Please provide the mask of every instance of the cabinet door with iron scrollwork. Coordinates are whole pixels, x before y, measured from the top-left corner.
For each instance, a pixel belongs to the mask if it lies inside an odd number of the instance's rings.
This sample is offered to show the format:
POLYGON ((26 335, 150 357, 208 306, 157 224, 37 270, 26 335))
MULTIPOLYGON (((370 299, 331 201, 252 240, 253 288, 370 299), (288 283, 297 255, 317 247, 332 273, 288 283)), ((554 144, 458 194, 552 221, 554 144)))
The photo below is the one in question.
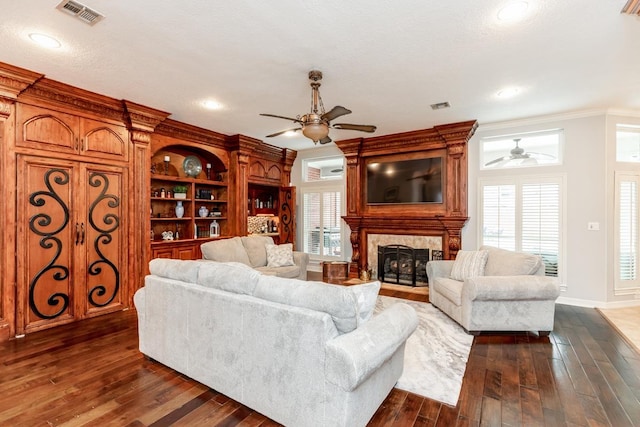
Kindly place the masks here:
POLYGON ((27 333, 98 314, 123 308, 127 261, 126 220, 123 215, 127 210, 126 199, 123 195, 127 180, 125 170, 119 167, 99 166, 80 162, 51 160, 38 157, 18 156, 19 176, 18 238, 17 245, 18 252, 17 333, 27 333))
POLYGON ((77 259, 82 259, 83 273, 82 283, 79 284, 78 292, 82 292, 84 299, 78 303, 85 303, 83 310, 87 315, 122 308, 123 302, 123 281, 126 277, 127 251, 128 246, 123 243, 126 237, 126 226, 127 199, 122 196, 126 180, 125 172, 119 167, 83 166, 81 185, 85 209, 84 217, 80 219, 81 229, 81 241, 77 249, 81 252, 77 259))
POLYGON ((73 300, 74 296, 74 259, 79 238, 79 229, 76 220, 76 206, 73 198, 74 190, 77 186, 77 168, 72 161, 53 161, 41 158, 18 156, 18 198, 20 202, 17 213, 18 224, 17 247, 18 253, 17 332, 22 333, 72 321, 76 316, 73 300))

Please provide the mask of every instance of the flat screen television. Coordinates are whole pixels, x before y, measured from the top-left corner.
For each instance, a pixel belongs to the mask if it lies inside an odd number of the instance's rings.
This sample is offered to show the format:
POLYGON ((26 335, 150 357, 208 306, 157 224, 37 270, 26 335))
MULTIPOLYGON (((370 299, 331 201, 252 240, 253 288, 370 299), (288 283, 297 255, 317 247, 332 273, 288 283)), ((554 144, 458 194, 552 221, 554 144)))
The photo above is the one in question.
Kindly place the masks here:
POLYGON ((366 183, 367 187, 366 200, 367 204, 406 204, 429 203, 442 203, 443 195, 443 179, 442 175, 443 161, 441 157, 426 158, 381 162, 372 162, 367 164, 367 178, 366 183))

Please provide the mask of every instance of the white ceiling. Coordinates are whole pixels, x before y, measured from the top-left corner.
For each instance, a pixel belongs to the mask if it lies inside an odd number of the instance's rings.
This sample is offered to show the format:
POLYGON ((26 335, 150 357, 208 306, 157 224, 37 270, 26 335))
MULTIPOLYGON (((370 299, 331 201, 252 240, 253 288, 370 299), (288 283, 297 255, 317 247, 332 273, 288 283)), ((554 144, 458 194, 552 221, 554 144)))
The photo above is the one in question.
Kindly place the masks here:
MULTIPOLYGON (((550 114, 606 108, 640 113, 640 17, 619 13, 627 0, 529 0, 529 15, 515 25, 498 22, 497 13, 509 0, 406 1, 334 0, 227 1, 195 0, 80 0, 106 17, 92 27, 56 9, 60 0, 0 1, 0 61, 42 73, 52 79, 119 99, 126 99, 171 113, 171 118, 225 134, 244 134, 281 147, 299 150, 314 147, 311 141, 301 136, 265 138, 267 134, 294 127, 292 122, 259 116, 261 112, 293 117, 310 112, 311 93, 307 73, 314 68, 324 73, 320 92, 327 110, 339 104, 354 112, 333 122, 377 125, 375 136, 420 129, 442 124, 476 119, 482 124, 550 114), (32 43, 27 36, 34 32, 50 34, 63 43, 60 49, 46 50, 32 43), (496 92, 511 85, 521 88, 517 97, 498 100, 496 92), (203 99, 213 99, 226 106, 220 111, 208 111, 199 106, 203 99), (430 104, 448 101, 452 107, 434 112, 430 104)), ((330 130, 333 140, 372 135, 342 130, 330 130)))

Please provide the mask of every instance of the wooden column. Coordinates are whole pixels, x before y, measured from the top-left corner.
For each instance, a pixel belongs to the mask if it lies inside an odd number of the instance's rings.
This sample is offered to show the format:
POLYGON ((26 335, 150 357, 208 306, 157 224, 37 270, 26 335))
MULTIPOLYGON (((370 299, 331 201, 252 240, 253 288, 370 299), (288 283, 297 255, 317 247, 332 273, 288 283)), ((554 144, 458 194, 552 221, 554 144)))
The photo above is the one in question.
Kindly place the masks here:
POLYGON ((133 265, 131 266, 132 274, 129 296, 131 305, 133 305, 132 299, 135 291, 144 285, 144 277, 148 272, 148 262, 150 258, 150 229, 149 225, 150 199, 150 168, 151 152, 150 148, 151 136, 157 125, 166 119, 171 114, 169 113, 153 109, 128 101, 124 100, 129 126, 131 145, 131 156, 133 160, 133 172, 130 178, 131 182, 132 218, 130 222, 132 243, 129 248, 129 255, 133 265))
POLYGON ((44 76, 43 75, 0 62, 0 175, 2 182, 0 189, 0 222, 3 226, 3 230, 0 234, 0 342, 5 341, 14 336, 16 331, 16 264, 16 159, 13 150, 15 146, 15 105, 18 95, 25 89, 44 76))

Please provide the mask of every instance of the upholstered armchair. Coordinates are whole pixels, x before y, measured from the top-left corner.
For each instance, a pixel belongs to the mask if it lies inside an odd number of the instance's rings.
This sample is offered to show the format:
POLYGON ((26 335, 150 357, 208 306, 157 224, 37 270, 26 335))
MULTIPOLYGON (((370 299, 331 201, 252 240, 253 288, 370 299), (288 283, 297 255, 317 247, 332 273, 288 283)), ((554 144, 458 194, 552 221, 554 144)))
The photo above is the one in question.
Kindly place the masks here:
POLYGON ((456 260, 430 261, 426 266, 429 283, 429 298, 431 303, 461 325, 467 332, 475 335, 483 331, 532 331, 542 336, 547 335, 554 329, 555 302, 561 292, 556 278, 545 276, 545 267, 540 257, 526 253, 509 251, 488 246, 482 246, 479 251, 460 251, 456 260))

